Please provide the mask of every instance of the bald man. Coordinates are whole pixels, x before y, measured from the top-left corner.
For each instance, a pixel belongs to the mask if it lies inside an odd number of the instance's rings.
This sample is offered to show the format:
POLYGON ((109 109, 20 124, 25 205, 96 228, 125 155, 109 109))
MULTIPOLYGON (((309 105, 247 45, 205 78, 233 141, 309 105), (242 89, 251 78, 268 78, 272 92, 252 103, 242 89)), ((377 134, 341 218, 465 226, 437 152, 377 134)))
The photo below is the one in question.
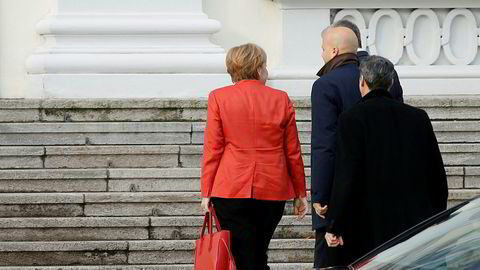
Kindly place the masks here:
POLYGON ((359 61, 356 54, 358 47, 358 41, 355 34, 351 29, 344 27, 330 27, 323 31, 322 54, 325 64, 317 74, 320 78, 316 80, 312 87, 311 99, 312 107, 311 163, 311 194, 313 206, 312 211, 312 222, 316 237, 314 263, 314 268, 333 266, 337 252, 342 252, 337 248, 328 248, 325 239, 326 224, 325 217, 328 212, 328 207, 334 175, 334 165, 335 157, 337 121, 340 113, 349 109, 361 99, 359 87, 359 61))

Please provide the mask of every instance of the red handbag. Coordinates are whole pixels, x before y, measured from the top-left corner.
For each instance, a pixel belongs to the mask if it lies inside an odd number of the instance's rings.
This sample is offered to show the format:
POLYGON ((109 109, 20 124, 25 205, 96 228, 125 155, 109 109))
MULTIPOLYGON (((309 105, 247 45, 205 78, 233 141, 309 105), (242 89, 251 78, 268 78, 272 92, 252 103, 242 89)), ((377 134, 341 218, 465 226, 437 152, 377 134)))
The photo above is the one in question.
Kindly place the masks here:
POLYGON ((195 255, 194 270, 236 270, 236 266, 231 251, 231 235, 230 231, 222 230, 219 223, 214 210, 210 204, 209 208, 209 212, 205 214, 205 217, 200 237, 200 239, 195 241, 195 255), (214 218, 217 232, 213 234, 212 227, 213 220, 214 218), (205 229, 208 228, 208 232, 205 236, 205 229))

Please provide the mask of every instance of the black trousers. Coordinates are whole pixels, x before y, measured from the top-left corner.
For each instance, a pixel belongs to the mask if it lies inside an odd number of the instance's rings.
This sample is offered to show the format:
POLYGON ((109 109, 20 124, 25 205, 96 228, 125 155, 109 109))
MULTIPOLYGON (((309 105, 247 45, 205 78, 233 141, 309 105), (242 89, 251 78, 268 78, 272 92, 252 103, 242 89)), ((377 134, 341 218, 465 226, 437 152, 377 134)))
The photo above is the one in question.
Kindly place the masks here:
POLYGON ((222 229, 229 230, 232 235, 232 252, 238 270, 269 270, 267 263, 267 252, 270 241, 277 226, 283 214, 285 206, 285 201, 267 201, 251 199, 235 199, 213 198, 211 199, 222 229))

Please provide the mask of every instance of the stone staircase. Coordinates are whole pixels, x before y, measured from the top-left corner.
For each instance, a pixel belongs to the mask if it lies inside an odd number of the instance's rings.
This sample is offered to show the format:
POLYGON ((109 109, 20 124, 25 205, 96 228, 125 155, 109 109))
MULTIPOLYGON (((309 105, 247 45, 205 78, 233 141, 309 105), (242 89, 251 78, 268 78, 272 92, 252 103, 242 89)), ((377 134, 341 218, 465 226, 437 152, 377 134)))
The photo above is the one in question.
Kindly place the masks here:
MULTIPOLYGON (((84 270, 110 269, 141 270, 176 270, 191 269, 194 241, 198 236, 202 218, 199 206, 199 182, 206 100, 150 100, 0 100, 0 269, 35 270, 45 269, 84 270)), ((406 102, 426 109, 432 119, 447 169, 450 191, 450 205, 480 194, 480 96, 460 97, 408 97, 406 102)), ((310 227, 311 217, 298 222, 291 214, 291 205, 289 205, 271 243, 269 255, 273 268, 279 270, 311 268, 314 244, 310 227)), ((310 164, 310 105, 308 99, 296 99, 298 127, 306 166, 310 164)), ((310 176, 310 169, 306 167, 306 174, 310 176)))

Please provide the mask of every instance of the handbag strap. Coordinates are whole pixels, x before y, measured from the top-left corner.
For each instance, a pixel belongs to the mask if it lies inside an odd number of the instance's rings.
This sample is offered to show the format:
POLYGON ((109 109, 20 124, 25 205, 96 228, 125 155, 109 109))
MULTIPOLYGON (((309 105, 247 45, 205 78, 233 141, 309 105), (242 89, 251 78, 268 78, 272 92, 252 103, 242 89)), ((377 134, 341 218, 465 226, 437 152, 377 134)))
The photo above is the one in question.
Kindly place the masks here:
POLYGON ((203 224, 201 233, 201 237, 203 237, 205 233, 205 229, 208 228, 207 231, 208 234, 210 234, 212 233, 211 216, 209 212, 205 213, 204 223, 203 224))
POLYGON ((208 208, 209 210, 205 215, 204 222, 202 228, 201 235, 202 237, 205 233, 205 229, 207 229, 207 233, 210 234, 214 233, 213 232, 213 221, 215 221, 215 226, 218 232, 222 231, 221 230, 221 227, 212 204, 209 204, 208 208))
MULTIPOLYGON (((210 203, 208 207, 209 209, 209 213, 211 213, 211 215, 212 215, 215 222, 215 225, 218 232, 222 231, 221 230, 221 227, 219 222, 212 204, 210 203)), ((210 220, 211 222, 213 221, 211 220, 210 220)))

